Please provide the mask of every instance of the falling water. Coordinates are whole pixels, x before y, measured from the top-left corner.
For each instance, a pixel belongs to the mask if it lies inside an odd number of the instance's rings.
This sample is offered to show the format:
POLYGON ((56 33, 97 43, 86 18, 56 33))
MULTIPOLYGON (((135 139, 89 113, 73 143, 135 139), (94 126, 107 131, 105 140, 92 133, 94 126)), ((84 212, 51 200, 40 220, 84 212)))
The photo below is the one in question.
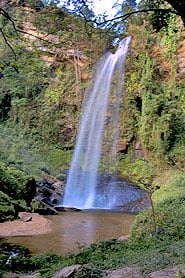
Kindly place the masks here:
POLYGON ((96 195, 96 190, 98 174, 98 170, 100 159, 102 152, 103 141, 105 141, 107 146, 109 146, 109 152, 111 152, 112 156, 116 153, 116 147, 119 134, 119 129, 118 125, 119 119, 119 109, 121 97, 124 72, 124 67, 127 54, 131 40, 131 37, 127 37, 121 41, 117 51, 113 54, 109 52, 104 55, 98 66, 94 79, 93 85, 86 90, 83 103, 82 115, 81 122, 72 161, 71 166, 67 180, 66 190, 64 195, 63 206, 67 207, 86 208, 106 208, 110 206, 101 200, 105 199, 103 196, 97 200, 96 195), (110 136, 109 131, 104 132, 105 126, 107 126, 107 130, 112 131, 110 136), (112 93, 111 88, 113 91, 113 96, 112 93))

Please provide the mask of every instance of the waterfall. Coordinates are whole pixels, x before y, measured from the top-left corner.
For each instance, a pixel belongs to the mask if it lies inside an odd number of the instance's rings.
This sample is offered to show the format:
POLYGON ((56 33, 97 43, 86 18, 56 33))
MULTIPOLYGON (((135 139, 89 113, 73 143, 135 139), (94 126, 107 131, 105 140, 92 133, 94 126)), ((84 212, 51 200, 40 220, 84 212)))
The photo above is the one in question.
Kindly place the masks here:
POLYGON ((66 187, 62 206, 66 207, 87 208, 106 208, 111 206, 108 203, 104 201, 104 196, 99 196, 97 199, 96 192, 98 173, 98 169, 102 153, 107 151, 108 148, 112 158, 117 151, 116 148, 119 137, 119 118, 120 102, 123 90, 122 88, 123 82, 125 61, 131 40, 130 36, 122 40, 119 45, 117 51, 113 54, 109 52, 104 55, 99 63, 91 86, 86 90, 82 106, 82 115, 81 122, 70 169, 68 174, 66 187), (106 150, 102 150, 104 145, 106 150), (107 128, 105 132, 105 127, 107 128))

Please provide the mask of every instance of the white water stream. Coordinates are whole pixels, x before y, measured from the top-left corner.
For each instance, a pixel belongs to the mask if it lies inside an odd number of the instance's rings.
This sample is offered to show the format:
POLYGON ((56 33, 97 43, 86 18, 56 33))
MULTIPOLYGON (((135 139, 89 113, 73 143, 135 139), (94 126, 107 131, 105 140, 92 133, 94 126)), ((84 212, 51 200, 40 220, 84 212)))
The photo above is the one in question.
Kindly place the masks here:
POLYGON ((122 95, 122 91, 125 63, 129 47, 131 41, 131 37, 128 37, 122 40, 116 52, 113 54, 109 52, 104 55, 97 67, 97 69, 92 86, 86 90, 84 97, 81 122, 71 165, 68 177, 63 203, 62 205, 66 207, 87 208, 111 208, 111 201, 103 196, 97 197, 96 189, 97 185, 98 169, 101 155, 103 154, 102 147, 104 143, 108 146, 112 159, 117 151, 117 144, 119 137, 119 117, 120 103, 122 95), (107 129, 107 134, 105 131, 105 126, 107 129))

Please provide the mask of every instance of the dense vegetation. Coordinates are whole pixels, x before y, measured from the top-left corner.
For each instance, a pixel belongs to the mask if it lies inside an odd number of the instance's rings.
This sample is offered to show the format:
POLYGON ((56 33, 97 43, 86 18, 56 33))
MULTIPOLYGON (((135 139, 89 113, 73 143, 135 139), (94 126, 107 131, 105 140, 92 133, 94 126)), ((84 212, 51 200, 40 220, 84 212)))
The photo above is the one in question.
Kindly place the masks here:
MULTIPOLYGON (((16 217, 19 209, 30 210, 30 204, 34 186, 34 178, 39 179, 42 175, 42 168, 47 167, 54 176, 69 166, 78 126, 84 89, 86 88, 93 73, 95 63, 107 48, 115 49, 115 37, 122 38, 130 34, 133 38, 131 50, 127 60, 123 99, 121 109, 121 147, 114 169, 109 168, 106 157, 101 166, 102 171, 116 171, 119 175, 129 178, 151 192, 154 207, 137 216, 131 232, 131 239, 127 242, 119 243, 115 240, 91 246, 76 256, 72 255, 64 258, 54 255, 36 257, 14 258, 10 267, 5 264, 6 255, 1 255, 2 270, 23 271, 40 271, 46 278, 63 266, 79 263, 86 266, 78 277, 100 277, 103 270, 126 265, 138 265, 142 267, 143 275, 153 270, 172 265, 180 268, 184 264, 185 252, 184 238, 185 216, 184 206, 185 192, 185 82, 184 74, 185 64, 185 35, 182 23, 175 14, 167 13, 164 18, 161 14, 147 13, 133 14, 130 18, 111 26, 106 23, 106 28, 95 28, 92 20, 94 16, 90 10, 85 9, 86 21, 74 13, 70 13, 64 8, 60 9, 53 3, 45 8, 39 0, 20 6, 19 1, 12 1, 12 5, 6 6, 7 11, 16 19, 16 26, 24 32, 17 33, 9 20, 1 14, 0 23, 12 47, 7 42, 1 35, 0 40, 0 156, 0 216, 2 221, 16 217), (33 181, 31 186, 29 180, 33 181)), ((141 1, 140 8, 149 9, 154 4, 162 8, 170 8, 164 1, 141 1)), ((126 1, 122 12, 131 12, 136 9, 135 1, 126 1)))

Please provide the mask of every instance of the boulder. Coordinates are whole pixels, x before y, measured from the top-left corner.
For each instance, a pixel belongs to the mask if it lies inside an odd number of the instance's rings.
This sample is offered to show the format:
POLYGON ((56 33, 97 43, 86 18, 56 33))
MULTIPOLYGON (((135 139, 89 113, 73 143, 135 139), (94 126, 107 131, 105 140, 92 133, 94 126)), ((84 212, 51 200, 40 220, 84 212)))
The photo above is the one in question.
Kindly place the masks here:
POLYGON ((150 275, 149 273, 149 278, 175 278, 184 277, 185 273, 185 267, 183 268, 181 272, 182 276, 179 275, 177 268, 173 267, 175 268, 168 268, 161 270, 153 272, 150 275))
POLYGON ((34 198, 34 202, 32 202, 32 205, 33 211, 37 212, 40 214, 45 214, 43 215, 52 214, 57 214, 57 210, 56 207, 60 206, 61 202, 62 203, 64 191, 64 181, 62 176, 62 178, 58 177, 53 177, 46 173, 45 172, 43 180, 39 182, 37 180, 37 188, 38 186, 37 194, 34 198))
POLYGON ((51 277, 53 278, 65 278, 72 277, 72 275, 82 270, 82 265, 78 264, 76 265, 68 266, 63 268, 58 272, 51 277))
POLYGON ((22 222, 27 222, 32 221, 32 214, 31 213, 23 212, 19 212, 18 217, 19 215, 20 220, 24 221, 22 222))
POLYGON ((140 278, 144 277, 142 275, 141 268, 137 267, 123 267, 125 268, 121 268, 116 270, 110 271, 104 276, 102 277, 105 278, 124 278, 122 277, 131 278, 140 278))

